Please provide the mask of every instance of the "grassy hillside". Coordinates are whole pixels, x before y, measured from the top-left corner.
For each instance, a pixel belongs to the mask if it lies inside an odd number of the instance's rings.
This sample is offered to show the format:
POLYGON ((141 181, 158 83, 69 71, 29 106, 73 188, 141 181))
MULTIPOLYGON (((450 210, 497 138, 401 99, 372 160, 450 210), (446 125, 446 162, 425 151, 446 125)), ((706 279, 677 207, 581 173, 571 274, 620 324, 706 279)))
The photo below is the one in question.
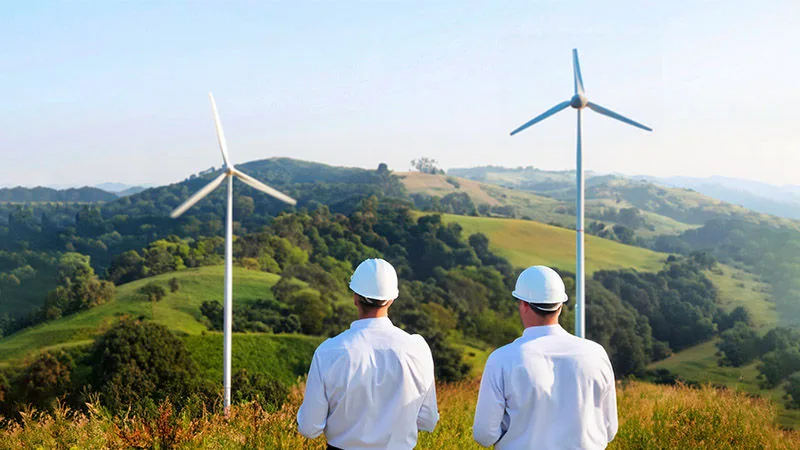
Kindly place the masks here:
MULTIPOLYGON (((717 338, 710 341, 690 348, 650 365, 652 369, 664 368, 681 375, 687 380, 720 384, 754 393, 758 392, 757 372, 754 364, 739 368, 717 366, 716 346, 717 338)), ((744 306, 751 312, 755 325, 765 332, 777 324, 777 317, 774 306, 763 292, 767 286, 755 280, 753 275, 725 265, 719 265, 714 271, 707 271, 706 274, 719 290, 721 304, 724 310, 730 311, 739 306, 744 306)))
MULTIPOLYGON (((757 377, 756 363, 738 368, 717 366, 716 346, 717 338, 710 341, 690 348, 650 365, 652 369, 665 368, 691 381, 720 384, 754 393, 759 391, 757 377)), ((705 273, 719 290, 720 296, 720 303, 727 312, 738 306, 744 306, 751 312, 755 325, 764 332, 777 325, 777 316, 774 306, 763 291, 768 287, 754 279, 753 275, 725 265, 719 265, 717 270, 705 273)))
POLYGON ((565 213, 565 206, 559 201, 522 190, 516 190, 462 178, 417 172, 397 173, 409 194, 424 194, 443 197, 449 194, 461 192, 467 194, 475 205, 487 204, 491 206, 513 206, 518 217, 526 217, 543 223, 555 223, 563 225, 574 224, 575 220, 573 215, 565 213))
MULTIPOLYGON (((463 228, 463 232, 466 236, 480 232, 489 236, 491 250, 508 259, 514 266, 523 267, 538 264, 548 265, 575 272, 575 231, 526 220, 443 215, 443 221, 459 223, 463 228)), ((667 255, 641 248, 626 245, 613 241, 586 235, 586 268, 588 273, 603 269, 635 268, 644 271, 655 271, 660 270, 667 255)))
MULTIPOLYGON (((294 384, 298 378, 306 374, 315 349, 325 339, 321 337, 298 335, 280 335, 260 333, 235 333, 232 338, 232 367, 234 371, 245 369, 251 373, 265 373, 289 385, 294 384)), ((184 338, 192 357, 198 365, 204 378, 212 380, 221 380, 223 375, 222 361, 223 333, 203 333, 199 335, 189 335, 184 338)))
MULTIPOLYGON (((689 381, 725 386, 731 389, 764 396, 779 404, 783 403, 784 390, 781 386, 766 391, 761 388, 758 378, 757 361, 742 367, 720 367, 717 363, 718 358, 716 344, 719 338, 715 339, 679 352, 664 360, 651 364, 648 369, 666 369, 689 381)), ((763 333, 777 325, 778 319, 774 304, 769 299, 767 294, 768 286, 756 280, 752 274, 724 265, 719 265, 718 270, 705 273, 720 290, 720 303, 725 311, 730 311, 739 306, 744 306, 751 312, 754 323, 763 333)), ((779 409, 779 418, 782 425, 789 427, 797 427, 800 423, 800 411, 779 409)))
MULTIPOLYGON (((487 204, 491 206, 512 206, 517 217, 522 217, 545 223, 574 227, 575 223, 574 208, 574 192, 570 192, 571 182, 566 182, 564 175, 555 176, 538 184, 541 193, 514 187, 518 183, 509 181, 505 177, 514 177, 509 173, 479 181, 473 179, 416 172, 398 173, 409 194, 423 194, 442 197, 446 195, 459 192, 466 193, 475 205, 487 204)), ((637 228, 636 233, 643 237, 662 235, 675 235, 699 225, 680 222, 670 217, 642 208, 642 213, 649 228, 637 228)), ((622 198, 609 195, 603 190, 603 195, 587 196, 586 207, 587 223, 597 220, 607 208, 621 209, 636 205, 622 198)), ((614 225, 613 221, 599 220, 608 225, 614 225)), ((595 181, 600 181, 599 176, 595 181)))
POLYGON ((719 290, 720 294, 720 304, 727 313, 739 306, 743 306, 748 309, 757 328, 766 331, 778 324, 778 316, 775 304, 770 297, 770 286, 759 281, 755 275, 732 267, 720 264, 717 270, 709 271, 705 273, 719 290))
MULTIPOLYGON (((23 330, 0 340, 0 361, 6 362, 23 356, 29 352, 40 349, 79 345, 89 343, 121 316, 145 317, 163 325, 180 334, 199 334, 207 329, 198 310, 203 301, 213 299, 222 300, 223 290, 223 266, 211 266, 160 275, 118 286, 114 301, 83 312, 23 330), (138 290, 151 281, 166 287, 167 295, 162 301, 152 304, 138 290), (179 280, 181 287, 178 292, 170 293, 167 284, 173 276, 179 280)), ((234 302, 248 302, 258 299, 272 298, 271 288, 278 280, 280 276, 263 272, 234 268, 234 302)))
MULTIPOLYGON (((150 420, 139 417, 117 417, 91 407, 89 416, 59 409, 54 416, 31 417, 22 425, 13 425, 0 432, 0 449, 37 448, 203 448, 325 449, 324 437, 309 441, 296 432, 296 413, 303 396, 299 387, 293 390, 287 403, 276 412, 267 412, 254 405, 234 406, 228 419, 219 413, 209 413, 195 420, 181 420, 174 416, 168 405, 162 405, 160 416, 150 420)), ((703 448, 726 449, 758 448, 789 449, 800 447, 800 433, 779 430, 774 423, 776 411, 774 405, 765 401, 707 387, 697 390, 684 387, 657 386, 644 383, 629 383, 618 387, 619 431, 609 449, 696 449, 703 448)), ((472 439, 471 428, 478 387, 476 379, 470 382, 437 386, 437 394, 441 418, 434 433, 420 432, 418 447, 432 450, 455 449, 481 449, 472 439)))
MULTIPOLYGON (((710 219, 719 218, 737 217, 753 222, 792 227, 796 229, 800 227, 800 222, 756 212, 739 205, 725 202, 702 194, 694 190, 661 186, 645 181, 611 175, 593 176, 588 173, 586 185, 587 217, 603 206, 613 206, 617 208, 635 207, 645 212, 671 219, 671 223, 650 215, 649 224, 657 228, 656 234, 678 234, 669 231, 670 227, 682 227, 675 222, 687 225, 701 225, 710 219)), ((465 169, 450 169, 449 174, 481 182, 530 192, 568 203, 574 202, 574 171, 543 171, 531 167, 512 169, 488 166, 465 169)))

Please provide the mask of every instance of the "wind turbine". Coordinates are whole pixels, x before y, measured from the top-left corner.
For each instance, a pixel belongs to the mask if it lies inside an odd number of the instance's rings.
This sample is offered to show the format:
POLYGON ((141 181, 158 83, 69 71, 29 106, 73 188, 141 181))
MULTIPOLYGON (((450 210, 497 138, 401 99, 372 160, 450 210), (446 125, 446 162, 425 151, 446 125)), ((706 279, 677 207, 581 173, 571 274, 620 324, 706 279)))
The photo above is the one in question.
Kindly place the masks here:
POLYGON ((169 214, 173 218, 177 218, 219 186, 227 178, 227 207, 225 237, 225 266, 224 289, 224 348, 223 352, 224 364, 223 384, 224 388, 224 407, 227 414, 230 406, 231 394, 231 355, 232 333, 232 244, 233 182, 234 176, 253 188, 292 205, 296 204, 296 200, 268 186, 235 168, 229 161, 225 136, 220 121, 213 95, 209 92, 209 97, 211 105, 219 144, 224 164, 224 172, 193 195, 169 214))
POLYGON ((598 113, 647 131, 653 131, 649 127, 634 121, 597 104, 590 102, 585 95, 580 69, 577 49, 573 49, 573 62, 574 94, 571 99, 560 103, 511 132, 512 136, 549 117, 570 106, 577 110, 577 153, 576 182, 577 186, 576 229, 576 308, 575 334, 579 337, 585 337, 585 282, 584 259, 584 176, 582 164, 581 111, 586 107, 598 113))

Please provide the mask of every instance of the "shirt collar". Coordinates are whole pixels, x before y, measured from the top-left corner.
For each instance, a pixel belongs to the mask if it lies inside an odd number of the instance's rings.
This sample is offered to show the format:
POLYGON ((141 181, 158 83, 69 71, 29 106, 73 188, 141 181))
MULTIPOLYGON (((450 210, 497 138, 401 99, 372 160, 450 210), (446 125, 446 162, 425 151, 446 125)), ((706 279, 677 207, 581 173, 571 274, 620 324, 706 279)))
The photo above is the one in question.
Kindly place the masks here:
POLYGON ((554 325, 536 326, 529 327, 524 330, 522 337, 527 340, 537 339, 538 338, 551 335, 562 335, 568 333, 558 324, 554 324, 554 325))
POLYGON ((350 329, 380 328, 388 327, 393 326, 391 320, 387 317, 381 317, 379 318, 372 318, 360 319, 355 321, 351 323, 350 329))

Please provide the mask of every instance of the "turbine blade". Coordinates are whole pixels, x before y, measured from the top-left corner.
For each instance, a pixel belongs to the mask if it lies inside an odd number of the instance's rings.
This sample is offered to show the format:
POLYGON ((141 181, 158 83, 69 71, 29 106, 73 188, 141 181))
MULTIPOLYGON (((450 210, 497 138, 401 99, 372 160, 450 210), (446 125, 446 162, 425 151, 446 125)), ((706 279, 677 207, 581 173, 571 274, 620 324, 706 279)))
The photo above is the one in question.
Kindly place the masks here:
POLYGON ((213 115, 214 119, 216 132, 224 163, 226 167, 231 167, 228 156, 226 139, 224 133, 219 117, 215 101, 213 95, 209 91, 209 97, 212 108, 213 115))
POLYGON ((296 200, 272 188, 250 176, 238 170, 234 170, 234 175, 238 176, 244 183, 254 188, 255 189, 265 193, 291 205, 297 204, 296 200))
POLYGON ((199 201, 220 185, 227 175, 227 173, 223 173, 220 175, 197 192, 170 213, 170 218, 177 218, 199 201))
POLYGON ((647 131, 653 131, 651 128, 627 118, 621 115, 599 105, 595 104, 591 102, 588 102, 587 106, 594 111, 598 113, 615 119, 628 124, 647 131))
POLYGON ((511 136, 512 136, 543 120, 549 117, 566 108, 570 105, 570 101, 566 101, 556 105, 544 113, 527 122, 518 128, 511 132, 511 136))
POLYGON ((573 49, 573 62, 574 82, 575 94, 584 95, 584 88, 580 68, 577 49, 573 49))

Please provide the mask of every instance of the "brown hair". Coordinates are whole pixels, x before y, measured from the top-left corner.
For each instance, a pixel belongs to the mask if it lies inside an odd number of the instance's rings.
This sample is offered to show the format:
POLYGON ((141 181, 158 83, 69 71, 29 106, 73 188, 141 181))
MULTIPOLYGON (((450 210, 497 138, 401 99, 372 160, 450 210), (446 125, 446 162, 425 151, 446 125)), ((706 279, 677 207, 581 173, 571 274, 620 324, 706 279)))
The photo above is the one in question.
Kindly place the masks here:
POLYGON ((552 308, 552 304, 542 304, 530 303, 526 302, 532 311, 533 311, 538 315, 542 317, 549 317, 559 312, 563 306, 562 302, 557 309, 551 311, 550 308, 552 308))

